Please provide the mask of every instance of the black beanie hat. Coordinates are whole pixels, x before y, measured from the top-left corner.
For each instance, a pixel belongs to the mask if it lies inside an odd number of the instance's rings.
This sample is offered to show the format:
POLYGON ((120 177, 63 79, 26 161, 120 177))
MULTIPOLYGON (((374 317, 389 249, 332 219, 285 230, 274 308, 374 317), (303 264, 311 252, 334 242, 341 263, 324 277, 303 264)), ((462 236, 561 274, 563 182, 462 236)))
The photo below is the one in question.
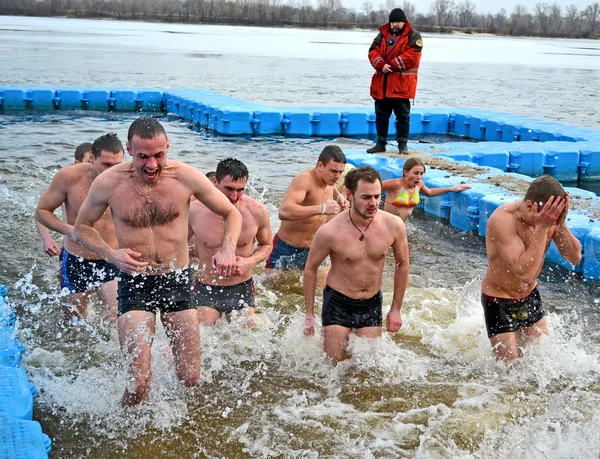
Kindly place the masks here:
POLYGON ((399 8, 394 8, 391 12, 389 16, 389 22, 407 22, 407 18, 403 10, 399 8))

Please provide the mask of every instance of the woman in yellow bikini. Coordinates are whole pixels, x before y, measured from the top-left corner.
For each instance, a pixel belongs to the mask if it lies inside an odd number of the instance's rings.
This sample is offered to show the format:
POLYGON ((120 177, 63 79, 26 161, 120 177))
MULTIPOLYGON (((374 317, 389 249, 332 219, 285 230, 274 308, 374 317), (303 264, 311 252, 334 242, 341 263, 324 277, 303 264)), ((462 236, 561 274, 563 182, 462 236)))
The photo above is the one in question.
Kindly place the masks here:
POLYGON ((441 195, 448 192, 460 192, 471 187, 467 185, 461 184, 451 187, 443 187, 430 189, 424 185, 422 178, 425 172, 425 165, 421 159, 414 157, 410 157, 404 164, 402 177, 397 179, 392 179, 383 181, 382 190, 387 190, 387 196, 384 206, 384 210, 400 217, 406 221, 420 201, 420 193, 427 197, 433 197, 441 195))

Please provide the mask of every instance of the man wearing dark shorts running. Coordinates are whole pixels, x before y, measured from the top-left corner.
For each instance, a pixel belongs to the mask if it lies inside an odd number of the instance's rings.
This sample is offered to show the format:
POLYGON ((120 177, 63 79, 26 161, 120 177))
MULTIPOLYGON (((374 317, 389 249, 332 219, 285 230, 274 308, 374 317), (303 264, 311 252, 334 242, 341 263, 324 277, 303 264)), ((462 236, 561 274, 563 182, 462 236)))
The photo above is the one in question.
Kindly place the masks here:
POLYGON ((224 233, 222 248, 210 259, 218 275, 229 276, 236 266, 235 249, 241 226, 241 217, 238 211, 212 184, 201 172, 178 161, 167 161, 169 143, 164 127, 154 118, 142 117, 134 121, 129 128, 127 148, 133 160, 115 167, 98 178, 81 208, 75 226, 75 232, 86 247, 123 271, 119 285, 119 315, 117 323, 121 346, 128 355, 128 383, 121 402, 125 406, 136 405, 148 399, 151 374, 151 347, 155 331, 157 310, 161 313, 161 319, 171 343, 178 378, 188 387, 198 384, 200 376, 200 339, 197 313, 192 302, 192 274, 189 267, 188 232, 189 199, 194 196, 223 219, 224 233), (109 206, 112 212, 118 241, 118 249, 112 249, 93 227, 109 206))
POLYGON ((307 259, 310 246, 316 231, 331 218, 347 207, 348 203, 344 197, 335 186, 336 182, 343 172, 346 164, 346 159, 342 150, 337 145, 328 145, 321 152, 315 167, 300 172, 292 181, 282 200, 279 210, 280 227, 273 241, 273 250, 266 262, 267 269, 282 270, 303 269, 307 259))
POLYGON ((553 240, 561 254, 570 264, 577 265, 581 260, 581 244, 568 227, 566 221, 569 205, 569 196, 558 181, 549 176, 542 176, 531 183, 523 199, 502 205, 495 210, 488 221, 486 229, 486 245, 488 257, 488 268, 482 283, 482 302, 488 335, 495 357, 500 360, 510 361, 520 357, 522 345, 549 334, 547 322, 537 285, 537 279, 541 271, 546 253, 553 240))
POLYGON ((254 286, 252 275, 253 268, 266 259, 272 249, 272 232, 268 210, 263 204, 245 194, 246 184, 249 176, 247 167, 238 159, 228 158, 219 162, 212 183, 240 211, 242 218, 242 229, 236 246, 236 267, 228 277, 219 276, 209 261, 221 247, 223 240, 223 218, 215 214, 202 203, 196 200, 191 204, 189 221, 195 240, 199 263, 198 280, 196 284, 194 302, 198 310, 200 323, 211 326, 224 314, 229 315, 232 311, 246 309, 249 315, 253 314, 255 309, 254 286))
POLYGON ((397 332, 402 324, 400 312, 408 279, 409 257, 405 223, 398 217, 378 210, 381 193, 381 177, 374 168, 363 166, 349 172, 345 181, 346 197, 350 202, 350 209, 342 212, 318 230, 313 240, 304 272, 304 292, 306 313, 304 335, 314 335, 314 303, 318 268, 325 257, 330 256, 331 264, 323 294, 322 321, 326 354, 333 363, 349 358, 347 344, 350 333, 354 330, 357 336, 372 338, 380 337, 382 332, 382 310, 383 298, 381 290, 384 265, 387 254, 392 249, 395 261, 394 278, 394 290, 391 308, 386 317, 386 329, 391 332, 397 332))
MULTIPOLYGON (((55 175, 48 188, 41 197, 36 210, 36 219, 46 227, 64 235, 64 245, 61 255, 61 288, 67 289, 69 293, 62 302, 70 319, 87 318, 87 297, 91 291, 95 291, 106 308, 106 312, 112 320, 116 319, 117 302, 116 298, 118 269, 101 258, 80 244, 75 237, 73 225, 92 184, 101 173, 114 166, 123 162, 123 146, 117 135, 109 133, 98 138, 91 146, 92 158, 90 163, 82 163, 62 168, 55 175), (63 205, 64 221, 60 220, 53 212, 63 205)), ((111 247, 118 247, 113 220, 108 209, 95 224, 95 228, 111 247)))

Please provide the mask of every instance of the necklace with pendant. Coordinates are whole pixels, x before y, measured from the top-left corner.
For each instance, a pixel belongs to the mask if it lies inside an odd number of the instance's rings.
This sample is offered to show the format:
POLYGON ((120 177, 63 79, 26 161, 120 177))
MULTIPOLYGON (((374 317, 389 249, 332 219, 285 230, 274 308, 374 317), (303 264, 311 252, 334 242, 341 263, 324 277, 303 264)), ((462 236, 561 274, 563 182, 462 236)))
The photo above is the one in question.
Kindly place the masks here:
MULTIPOLYGON (((150 194, 147 195, 143 193, 136 187, 134 179, 134 170, 132 165, 130 165, 129 172, 130 172, 130 176, 134 190, 141 196, 145 199, 147 203, 152 203, 152 200, 150 194)), ((149 193, 151 192, 151 188, 148 186, 149 193)))
POLYGON ((351 212, 348 213, 350 220, 353 225, 361 234, 359 238, 359 241, 363 241, 365 238, 365 233, 369 227, 372 222, 374 218, 375 217, 372 217, 363 232, 354 222, 351 215, 351 212))

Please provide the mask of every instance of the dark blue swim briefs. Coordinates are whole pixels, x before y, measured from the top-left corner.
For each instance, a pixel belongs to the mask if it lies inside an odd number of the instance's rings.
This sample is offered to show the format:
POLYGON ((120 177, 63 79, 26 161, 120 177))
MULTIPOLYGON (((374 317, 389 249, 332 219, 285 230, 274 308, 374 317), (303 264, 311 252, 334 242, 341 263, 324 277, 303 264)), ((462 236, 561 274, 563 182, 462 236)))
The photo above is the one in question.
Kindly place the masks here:
POLYGON ((63 248, 61 251, 61 288, 67 288, 70 293, 82 293, 97 288, 103 284, 119 277, 120 271, 117 267, 101 259, 86 259, 72 255, 63 248))
POLYGON ((266 261, 266 268, 286 270, 297 268, 304 269, 310 248, 300 248, 292 246, 284 241, 276 234, 273 240, 273 249, 269 257, 266 261))

